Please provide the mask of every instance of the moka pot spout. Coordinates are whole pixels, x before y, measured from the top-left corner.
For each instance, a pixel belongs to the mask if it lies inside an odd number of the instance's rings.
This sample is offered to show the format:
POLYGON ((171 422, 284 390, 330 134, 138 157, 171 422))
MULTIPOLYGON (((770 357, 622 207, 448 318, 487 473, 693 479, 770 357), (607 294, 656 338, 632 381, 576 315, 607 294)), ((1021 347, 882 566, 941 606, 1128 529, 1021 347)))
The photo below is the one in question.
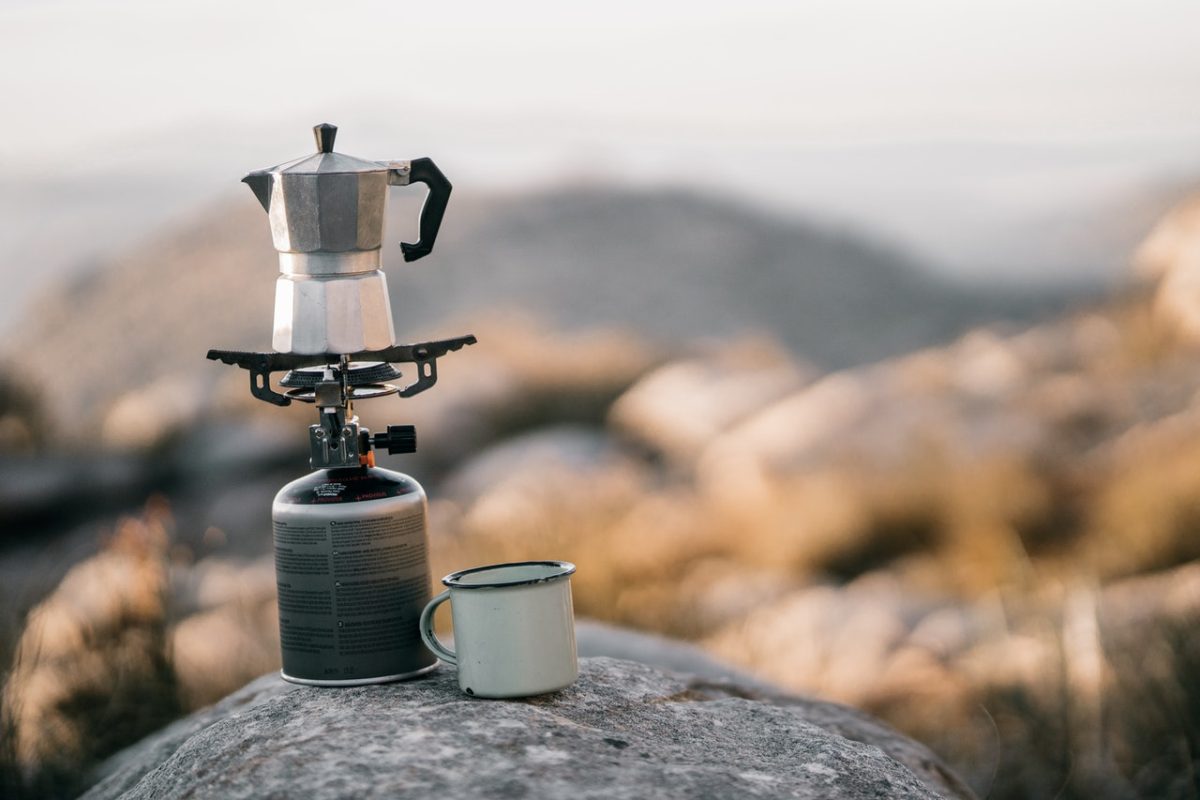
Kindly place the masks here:
POLYGON ((271 202, 271 194, 273 179, 271 172, 267 170, 257 170, 246 175, 241 181, 248 185, 264 209, 269 213, 271 202))

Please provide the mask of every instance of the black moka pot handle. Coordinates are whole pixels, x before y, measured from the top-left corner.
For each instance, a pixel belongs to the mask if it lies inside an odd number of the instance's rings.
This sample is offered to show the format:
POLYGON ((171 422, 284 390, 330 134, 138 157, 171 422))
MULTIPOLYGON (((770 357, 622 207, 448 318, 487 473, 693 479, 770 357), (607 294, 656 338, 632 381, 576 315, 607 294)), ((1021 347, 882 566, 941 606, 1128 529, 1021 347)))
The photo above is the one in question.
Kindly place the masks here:
POLYGON ((453 186, 430 158, 418 158, 410 161, 409 183, 419 182, 427 184, 429 190, 420 214, 419 225, 419 240, 415 243, 402 242, 400 246, 406 262, 414 261, 428 254, 432 251, 453 186))

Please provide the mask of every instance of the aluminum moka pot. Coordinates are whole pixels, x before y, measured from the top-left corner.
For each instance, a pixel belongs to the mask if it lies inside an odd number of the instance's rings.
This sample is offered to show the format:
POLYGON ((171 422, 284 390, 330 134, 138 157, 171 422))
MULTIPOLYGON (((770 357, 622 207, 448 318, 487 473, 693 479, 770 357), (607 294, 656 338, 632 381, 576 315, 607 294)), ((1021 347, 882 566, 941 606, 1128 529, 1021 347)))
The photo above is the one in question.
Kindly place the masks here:
POLYGON ((381 248, 388 186, 422 182, 430 189, 421 213, 419 242, 400 244, 406 262, 428 255, 433 247, 452 187, 430 158, 381 162, 361 159, 332 151, 338 128, 328 123, 314 127, 318 153, 245 175, 246 182, 269 215, 274 246, 279 254, 280 274, 276 287, 273 344, 275 351, 302 354, 345 354, 384 349, 396 344, 385 276, 381 270, 381 248))

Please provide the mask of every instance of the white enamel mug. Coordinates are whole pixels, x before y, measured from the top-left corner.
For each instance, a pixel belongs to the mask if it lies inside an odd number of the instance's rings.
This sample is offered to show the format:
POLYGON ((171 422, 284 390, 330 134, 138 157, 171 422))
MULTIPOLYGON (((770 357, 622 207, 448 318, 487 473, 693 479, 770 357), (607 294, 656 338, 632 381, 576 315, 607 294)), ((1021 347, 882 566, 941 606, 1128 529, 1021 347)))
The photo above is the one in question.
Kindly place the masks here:
POLYGON ((457 666, 459 687, 471 696, 494 698, 533 696, 564 688, 577 680, 578 671, 572 598, 569 576, 575 572, 575 564, 559 561, 530 561, 478 567, 449 574, 441 582, 449 588, 433 599, 423 610, 419 629, 425 645, 443 661, 457 666), (450 599, 456 650, 450 650, 438 639, 432 627, 435 608, 450 599))

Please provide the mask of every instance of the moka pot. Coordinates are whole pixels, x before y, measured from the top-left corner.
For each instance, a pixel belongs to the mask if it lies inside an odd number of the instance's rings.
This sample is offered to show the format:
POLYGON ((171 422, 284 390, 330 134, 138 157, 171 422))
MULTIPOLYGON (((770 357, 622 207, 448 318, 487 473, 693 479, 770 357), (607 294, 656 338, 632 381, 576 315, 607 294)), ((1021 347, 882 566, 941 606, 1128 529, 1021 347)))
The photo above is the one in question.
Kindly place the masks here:
POLYGON ((313 128, 319 152, 268 169, 252 172, 243 178, 268 213, 281 273, 276 285, 273 343, 276 352, 302 354, 342 354, 385 349, 396 344, 385 276, 381 270, 381 249, 388 186, 423 182, 430 190, 420 215, 420 241, 400 244, 406 261, 416 260, 431 252, 453 186, 430 159, 377 162, 333 152, 337 128, 326 123, 313 128))

